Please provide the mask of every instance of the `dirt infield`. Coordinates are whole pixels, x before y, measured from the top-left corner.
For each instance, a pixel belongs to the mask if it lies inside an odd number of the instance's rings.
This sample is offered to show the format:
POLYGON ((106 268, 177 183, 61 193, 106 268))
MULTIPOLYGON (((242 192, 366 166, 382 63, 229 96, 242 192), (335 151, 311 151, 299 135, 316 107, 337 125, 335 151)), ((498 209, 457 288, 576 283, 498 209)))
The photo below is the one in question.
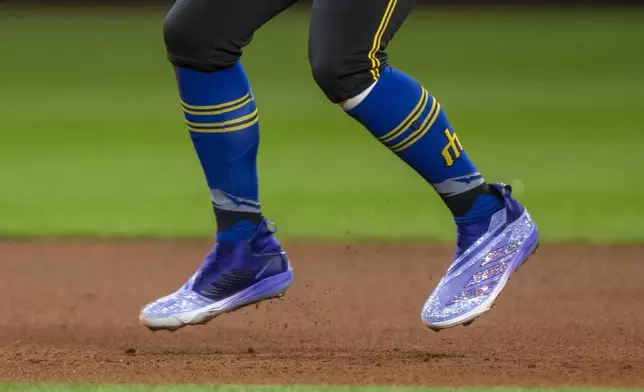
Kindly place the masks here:
POLYGON ((444 386, 483 385, 554 386, 644 386, 644 267, 642 247, 544 246, 513 279, 493 310, 470 326, 435 333, 423 327, 419 318, 420 307, 446 267, 452 250, 442 246, 403 244, 314 244, 294 243, 287 245, 296 273, 296 282, 285 298, 223 316, 204 327, 187 328, 175 333, 151 333, 137 324, 139 306, 177 287, 192 272, 209 246, 204 242, 0 242, 0 371, 0 381, 30 382, 39 381, 171 383, 186 382, 285 384, 418 384, 444 386))

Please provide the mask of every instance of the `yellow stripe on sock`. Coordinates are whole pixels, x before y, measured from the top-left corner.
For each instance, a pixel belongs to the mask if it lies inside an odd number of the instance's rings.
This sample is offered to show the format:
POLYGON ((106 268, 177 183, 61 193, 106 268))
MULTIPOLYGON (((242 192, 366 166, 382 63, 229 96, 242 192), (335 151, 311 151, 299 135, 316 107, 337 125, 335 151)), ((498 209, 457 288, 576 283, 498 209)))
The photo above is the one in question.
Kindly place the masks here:
POLYGON ((427 104, 428 93, 423 87, 422 89, 421 96, 417 104, 414 108, 404 120, 395 128, 391 131, 377 139, 383 143, 386 143, 394 139, 407 129, 408 125, 412 124, 415 121, 421 116, 425 109, 427 104))
POLYGON ((376 55, 381 46, 382 40, 383 37, 395 8, 398 0, 389 0, 388 5, 382 18, 378 29, 375 34, 372 47, 368 55, 369 60, 370 59, 372 67, 370 71, 374 80, 378 80, 380 73, 380 61, 376 55))
POLYGON ((205 106, 201 106, 188 104, 182 100, 181 101, 182 106, 186 109, 198 111, 201 113, 204 111, 212 110, 214 111, 234 105, 239 104, 244 101, 249 101, 253 99, 251 96, 250 92, 241 97, 235 100, 215 105, 205 106))
POLYGON ((245 129, 250 127, 256 124, 259 120, 258 114, 252 121, 233 127, 222 129, 195 129, 189 126, 189 130, 193 132, 202 133, 223 133, 237 131, 245 129))
POLYGON ((205 110, 199 111, 191 110, 187 108, 186 104, 183 104, 183 109, 185 113, 195 115, 217 115, 227 113, 241 108, 245 106, 254 100, 253 96, 247 95, 247 97, 242 101, 231 106, 228 106, 224 108, 215 110, 205 110))
POLYGON ((189 121, 186 122, 190 130, 195 132, 216 133, 230 132, 233 131, 243 129, 255 124, 258 120, 258 111, 256 108, 252 113, 235 119, 222 122, 210 123, 197 123, 189 121), (249 119, 253 119, 253 121, 246 123, 249 119), (253 117, 257 117, 254 120, 253 117))
POLYGON ((258 115, 253 121, 233 127, 222 129, 194 129, 189 127, 187 128, 193 132, 202 133, 221 133, 239 131, 243 129, 249 128, 256 124, 260 120, 258 115))
POLYGON ((436 99, 434 98, 432 108, 429 115, 419 129, 413 133, 409 135, 409 137, 397 144, 391 147, 392 151, 397 153, 411 146, 425 135, 433 125, 438 117, 441 109, 440 105, 436 99))

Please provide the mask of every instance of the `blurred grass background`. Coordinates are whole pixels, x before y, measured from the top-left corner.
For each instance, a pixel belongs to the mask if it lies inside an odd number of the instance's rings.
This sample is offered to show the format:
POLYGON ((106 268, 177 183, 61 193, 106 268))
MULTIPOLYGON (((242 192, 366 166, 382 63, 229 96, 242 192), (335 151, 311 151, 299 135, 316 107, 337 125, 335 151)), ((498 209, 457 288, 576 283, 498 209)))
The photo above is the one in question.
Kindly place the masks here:
MULTIPOLYGON (((546 241, 636 242, 644 240, 644 11, 640 9, 475 9, 418 9, 390 46, 391 64, 412 74, 440 99, 464 145, 488 180, 510 182, 537 220, 546 241)), ((135 236, 210 236, 214 229, 207 189, 183 123, 171 69, 165 59, 161 31, 164 9, 71 8, 21 8, 0 6, 0 236, 62 235, 135 236)), ((454 233, 449 214, 428 186, 340 110, 327 102, 310 77, 306 49, 308 18, 306 10, 296 9, 286 12, 259 31, 243 59, 251 79, 262 117, 262 143, 260 149, 261 198, 266 215, 279 223, 281 236, 290 238, 402 238, 452 241, 454 233)))

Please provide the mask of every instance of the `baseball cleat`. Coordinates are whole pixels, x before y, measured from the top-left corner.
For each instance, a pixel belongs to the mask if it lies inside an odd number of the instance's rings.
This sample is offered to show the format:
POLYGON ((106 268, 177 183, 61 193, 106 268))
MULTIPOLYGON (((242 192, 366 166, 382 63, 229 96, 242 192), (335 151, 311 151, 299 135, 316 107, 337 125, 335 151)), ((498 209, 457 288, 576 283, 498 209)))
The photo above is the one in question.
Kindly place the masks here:
POLYGON ((462 225, 458 227, 458 248, 452 263, 434 291, 424 305, 421 316, 423 322, 430 328, 436 331, 460 325, 469 325, 479 316, 491 308, 512 275, 536 250, 539 238, 537 226, 525 208, 516 200, 511 197, 511 186, 494 184, 492 186, 503 196, 505 207, 493 215, 490 220, 479 224, 462 225))
POLYGON ((173 331, 188 325, 203 325, 220 314, 230 312, 251 304, 282 296, 292 283, 293 272, 285 253, 274 236, 275 230, 268 221, 264 220, 250 239, 237 244, 217 243, 194 275, 178 290, 145 306, 140 313, 140 322, 151 330, 168 330, 173 331))

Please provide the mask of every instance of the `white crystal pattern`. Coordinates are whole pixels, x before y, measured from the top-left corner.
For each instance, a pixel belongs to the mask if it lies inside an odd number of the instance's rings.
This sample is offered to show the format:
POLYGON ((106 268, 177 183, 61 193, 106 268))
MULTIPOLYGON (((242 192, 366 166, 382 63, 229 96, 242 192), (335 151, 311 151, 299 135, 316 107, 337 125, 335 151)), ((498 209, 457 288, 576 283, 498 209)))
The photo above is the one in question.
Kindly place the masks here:
POLYGON ((509 264, 509 261, 506 260, 491 267, 482 271, 475 273, 465 286, 467 288, 479 283, 497 276, 503 273, 509 264))
POLYGON ((474 289, 462 292, 453 297, 447 304, 446 307, 451 305, 465 300, 469 300, 474 298, 483 296, 492 292, 493 288, 496 286, 497 282, 493 282, 474 289))
POLYGON ((519 242, 510 242, 510 243, 500 247, 492 250, 486 255, 481 264, 482 267, 503 257, 504 258, 515 253, 519 248, 519 242))
POLYGON ((155 316, 159 317, 178 314, 192 311, 211 305, 213 301, 205 298, 195 292, 190 290, 181 289, 176 292, 162 298, 150 304, 141 312, 146 315, 155 316))

